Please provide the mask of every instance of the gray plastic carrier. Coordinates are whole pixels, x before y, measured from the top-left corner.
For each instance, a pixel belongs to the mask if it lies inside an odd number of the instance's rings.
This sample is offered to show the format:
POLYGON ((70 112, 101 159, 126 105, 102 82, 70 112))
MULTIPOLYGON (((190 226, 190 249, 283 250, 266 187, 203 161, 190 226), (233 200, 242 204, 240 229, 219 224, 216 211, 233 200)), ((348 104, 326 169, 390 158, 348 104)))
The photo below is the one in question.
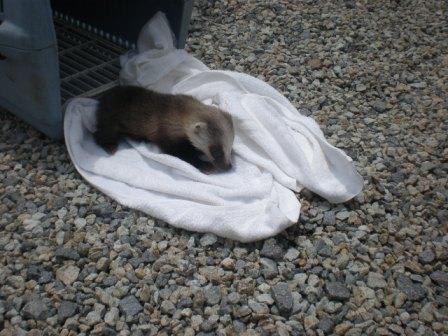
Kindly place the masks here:
POLYGON ((89 97, 97 95, 111 87, 117 85, 119 70, 119 56, 134 47, 141 28, 158 10, 166 14, 176 38, 177 47, 183 49, 191 14, 193 0, 9 0, 0 0, 0 105, 52 138, 57 139, 62 138, 63 104, 71 97, 89 97))

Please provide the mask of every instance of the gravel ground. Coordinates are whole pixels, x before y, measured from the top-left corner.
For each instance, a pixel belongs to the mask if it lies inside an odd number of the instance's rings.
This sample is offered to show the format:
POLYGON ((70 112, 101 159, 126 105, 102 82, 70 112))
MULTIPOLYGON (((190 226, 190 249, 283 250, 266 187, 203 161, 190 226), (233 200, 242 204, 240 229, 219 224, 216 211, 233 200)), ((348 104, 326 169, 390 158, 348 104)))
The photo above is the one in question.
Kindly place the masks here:
POLYGON ((243 71, 265 80, 284 93, 304 114, 311 115, 319 122, 330 141, 351 154, 366 183, 363 193, 344 205, 333 205, 306 191, 298 196, 303 203, 300 222, 275 238, 253 244, 241 244, 215 237, 178 230, 138 212, 122 207, 84 183, 71 164, 63 144, 49 140, 7 113, 0 113, 0 300, 0 335, 317 335, 442 335, 448 333, 447 132, 448 34, 444 1, 285 1, 196 1, 188 49, 212 68, 243 71))

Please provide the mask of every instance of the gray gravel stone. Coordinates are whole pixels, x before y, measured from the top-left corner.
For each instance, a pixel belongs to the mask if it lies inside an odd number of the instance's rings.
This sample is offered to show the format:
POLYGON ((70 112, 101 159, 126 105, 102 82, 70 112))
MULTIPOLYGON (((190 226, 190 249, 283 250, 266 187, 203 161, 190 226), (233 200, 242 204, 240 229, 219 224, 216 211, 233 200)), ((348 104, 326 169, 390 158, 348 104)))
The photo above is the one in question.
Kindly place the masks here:
POLYGON ((87 222, 85 218, 76 218, 74 221, 74 223, 77 229, 80 230, 84 228, 87 224, 87 222))
POLYGON ((116 276, 108 276, 110 277, 106 277, 103 281, 104 286, 109 287, 110 287, 114 286, 117 282, 118 280, 116 276))
POLYGON ((336 217, 334 211, 326 211, 323 216, 322 224, 326 226, 330 226, 335 225, 336 221, 336 217))
POLYGON ((78 260, 81 258, 80 257, 77 251, 73 249, 69 248, 59 247, 55 252, 55 257, 64 260, 78 260))
POLYGON ((355 91, 362 92, 364 91, 368 88, 363 84, 357 84, 355 88, 357 90, 355 91))
POLYGON ((424 264, 433 262, 435 258, 435 255, 433 251, 431 250, 424 250, 419 254, 419 258, 420 262, 424 264))
POLYGON ((134 295, 130 295, 120 300, 119 305, 120 311, 127 316, 134 316, 140 312, 141 312, 143 308, 140 304, 136 297, 134 295))
POLYGON ((94 311, 92 311, 87 314, 86 319, 87 325, 93 326, 94 325, 98 324, 101 320, 101 316, 98 312, 94 311))
POLYGON ((64 283, 64 284, 68 286, 72 284, 78 277, 80 270, 78 267, 72 265, 68 265, 60 268, 56 271, 56 275, 57 279, 64 283))
POLYGON ((330 334, 333 330, 335 325, 334 321, 330 318, 326 317, 322 317, 324 318, 320 319, 317 325, 317 328, 321 330, 324 334, 330 334))
POLYGON ((275 239, 266 239, 264 243, 261 252, 260 250, 260 255, 274 260, 279 260, 283 259, 284 252, 283 248, 279 245, 275 239))
POLYGON ((258 314, 268 314, 269 312, 269 308, 266 304, 257 302, 253 300, 248 300, 248 305, 251 310, 255 313, 258 314))
POLYGON ((114 211, 114 209, 112 205, 111 204, 103 203, 101 204, 95 205, 92 209, 93 213, 97 216, 106 216, 111 215, 114 211))
POLYGON ((278 270, 277 263, 274 261, 270 259, 266 258, 260 258, 260 262, 262 266, 262 273, 265 279, 271 279, 275 278, 278 274, 278 270))
POLYGON ((179 309, 188 308, 192 307, 193 303, 192 299, 188 297, 187 298, 183 298, 178 302, 177 307, 179 309))
POLYGON ((64 321, 68 318, 71 317, 76 314, 78 307, 76 303, 69 301, 62 301, 59 306, 58 309, 58 318, 60 321, 64 321))
POLYGON ((22 310, 22 314, 25 320, 26 319, 45 320, 48 316, 49 311, 47 305, 42 300, 38 299, 33 299, 24 306, 22 310))
POLYGON ((419 301, 425 298, 427 294, 425 289, 420 285, 415 283, 408 277, 402 274, 401 274, 397 276, 396 284, 398 289, 404 292, 409 300, 414 301, 419 301))
POLYGON ((216 235, 208 233, 206 234, 205 234, 201 237, 200 242, 201 246, 209 246, 214 244, 217 242, 217 238, 216 235))
POLYGON ((102 335, 107 336, 116 336, 117 334, 117 332, 115 330, 108 327, 104 327, 103 329, 102 327, 102 335))
POLYGON ((326 244, 324 240, 320 239, 322 240, 317 241, 315 248, 317 254, 324 257, 331 257, 333 254, 331 247, 327 244, 326 244))
POLYGON ((293 261, 299 257, 300 253, 297 249, 293 248, 289 248, 284 256, 285 259, 289 261, 293 261))
POLYGON ((373 272, 369 272, 367 279, 367 285, 371 288, 385 288, 387 285, 386 281, 384 279, 383 275, 379 273, 373 272))
POLYGON ((111 326, 115 326, 119 318, 119 312, 118 308, 114 307, 111 307, 109 311, 105 313, 104 322, 111 326))
POLYGON ((348 211, 342 210, 344 211, 341 211, 336 214, 336 218, 340 220, 345 220, 350 217, 350 212, 348 211))
POLYGON ((327 282, 325 286, 330 299, 337 300, 341 300, 341 301, 349 299, 351 297, 351 293, 350 291, 343 283, 339 282, 327 282))
POLYGON ((434 314, 435 308, 433 303, 431 302, 426 303, 423 307, 419 312, 419 318, 423 321, 429 323, 433 322, 434 318, 434 314))
POLYGON ((387 108, 385 102, 380 100, 376 100, 373 105, 373 109, 378 112, 381 113, 385 112, 387 108))
POLYGON ((48 271, 42 271, 38 279, 38 283, 41 284, 45 284, 50 282, 53 281, 53 273, 52 273, 48 271))
POLYGON ((176 308, 172 302, 168 300, 164 300, 161 304, 160 306, 162 313, 167 314, 173 315, 176 309, 176 308))
POLYGON ((272 296, 278 309, 280 314, 284 316, 289 316, 292 310, 293 306, 293 298, 290 290, 287 283, 279 283, 272 287, 272 296))
POLYGON ((446 288, 448 288, 448 272, 436 271, 432 273, 431 272, 430 277, 433 281, 439 285, 443 286, 446 288))
POLYGON ((219 286, 212 286, 206 289, 205 289, 204 293, 208 304, 213 306, 214 305, 219 303, 221 299, 221 292, 219 286))
POLYGON ((271 305, 275 302, 274 301, 271 295, 267 293, 263 294, 261 294, 257 296, 257 300, 262 303, 267 303, 265 304, 271 305))

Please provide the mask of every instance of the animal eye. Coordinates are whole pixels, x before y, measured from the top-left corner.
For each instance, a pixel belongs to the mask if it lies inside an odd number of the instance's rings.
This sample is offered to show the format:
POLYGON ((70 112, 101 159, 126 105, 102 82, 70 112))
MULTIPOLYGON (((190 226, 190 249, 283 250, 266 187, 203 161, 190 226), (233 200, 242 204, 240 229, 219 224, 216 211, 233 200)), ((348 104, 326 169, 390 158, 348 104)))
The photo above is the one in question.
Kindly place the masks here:
POLYGON ((210 147, 210 152, 211 156, 215 159, 219 159, 224 157, 224 153, 221 147, 222 146, 215 145, 210 147))

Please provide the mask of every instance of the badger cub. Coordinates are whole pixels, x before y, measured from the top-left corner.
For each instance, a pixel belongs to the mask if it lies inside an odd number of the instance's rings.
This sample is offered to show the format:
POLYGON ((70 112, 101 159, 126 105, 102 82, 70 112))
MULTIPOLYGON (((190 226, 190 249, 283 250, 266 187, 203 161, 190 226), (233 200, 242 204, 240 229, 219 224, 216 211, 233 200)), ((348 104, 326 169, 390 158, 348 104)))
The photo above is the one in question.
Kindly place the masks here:
POLYGON ((161 150, 167 154, 173 155, 191 164, 203 172, 208 173, 216 169, 223 171, 231 169, 231 152, 234 139, 234 130, 231 116, 226 112, 214 107, 206 105, 191 96, 166 94, 158 93, 144 88, 132 86, 117 86, 103 94, 100 98, 97 113, 97 130, 94 137, 98 145, 111 154, 115 153, 119 142, 122 138, 127 137, 139 140, 147 140, 159 146, 161 150), (202 160, 201 157, 205 157, 207 161, 202 160))

